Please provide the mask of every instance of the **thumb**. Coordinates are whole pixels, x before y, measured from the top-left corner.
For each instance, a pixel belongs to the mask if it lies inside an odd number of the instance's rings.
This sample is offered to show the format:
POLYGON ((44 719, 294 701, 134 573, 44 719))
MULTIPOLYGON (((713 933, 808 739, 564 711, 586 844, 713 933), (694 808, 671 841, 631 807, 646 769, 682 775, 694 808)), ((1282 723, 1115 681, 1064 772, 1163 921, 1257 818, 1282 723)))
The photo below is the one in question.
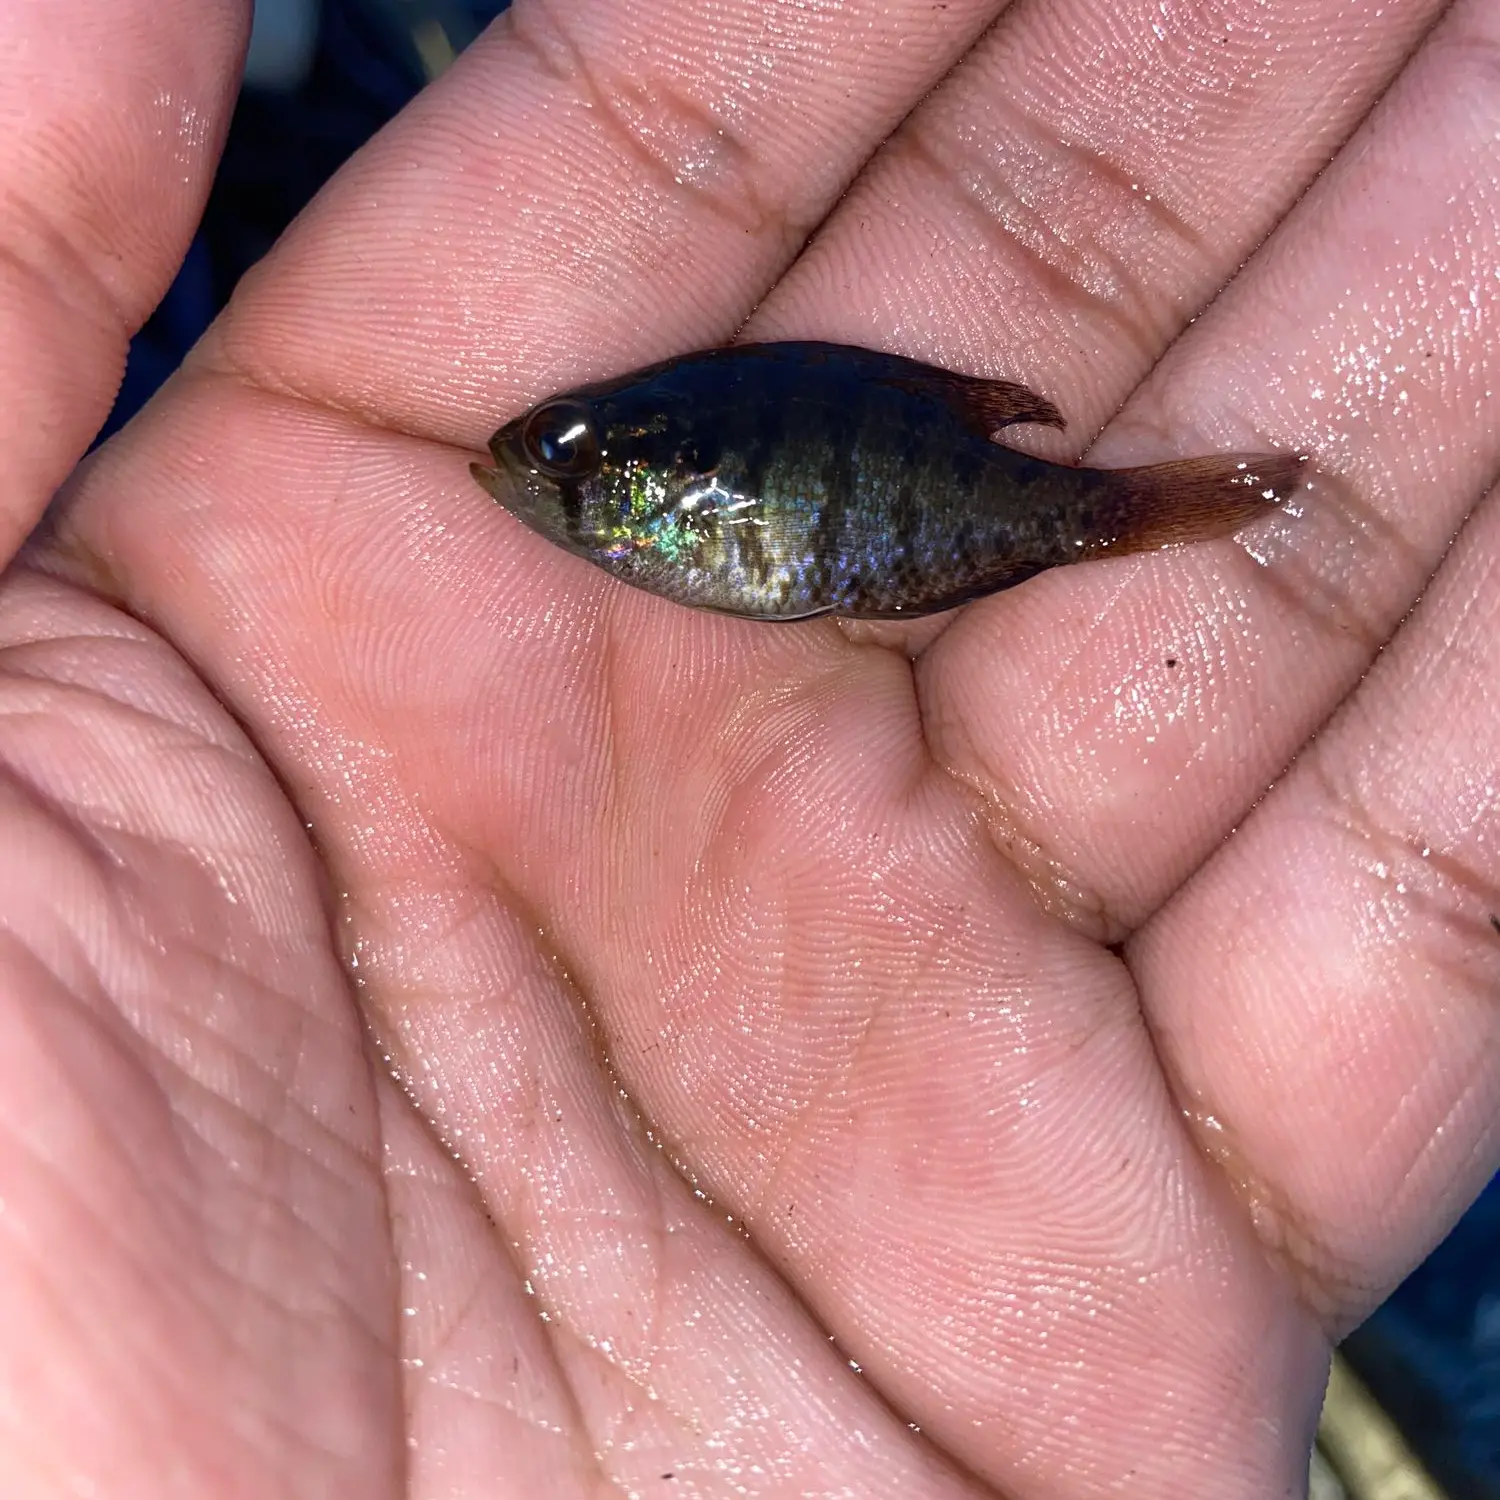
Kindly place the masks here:
POLYGON ((0 391, 0 450, 6 454, 6 482, 0 485, 0 567, 9 561, 104 420, 121 376, 129 340, 163 295, 199 220, 234 96, 247 28, 248 6, 213 0, 52 0, 48 5, 0 5, 0 92, 5 119, 0 148, 0 391))

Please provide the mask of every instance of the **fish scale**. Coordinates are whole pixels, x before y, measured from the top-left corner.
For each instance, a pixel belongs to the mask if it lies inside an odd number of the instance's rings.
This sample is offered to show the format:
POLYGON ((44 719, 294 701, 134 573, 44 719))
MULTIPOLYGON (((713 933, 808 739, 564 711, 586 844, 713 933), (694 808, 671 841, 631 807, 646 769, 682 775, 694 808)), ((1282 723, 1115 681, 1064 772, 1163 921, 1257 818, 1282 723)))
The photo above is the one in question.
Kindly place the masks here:
POLYGON ((496 467, 473 466, 475 475, 496 500, 539 533, 625 582, 683 604, 764 619, 796 619, 830 612, 857 618, 900 618, 934 613, 1014 585, 1045 568, 1228 534, 1285 499, 1300 481, 1304 459, 1285 453, 1215 455, 1120 471, 1052 464, 1003 446, 994 435, 1019 420, 1062 424, 1053 404, 1018 384, 969 377, 877 351, 820 343, 780 343, 703 351, 551 398, 500 429, 489 443, 496 467))

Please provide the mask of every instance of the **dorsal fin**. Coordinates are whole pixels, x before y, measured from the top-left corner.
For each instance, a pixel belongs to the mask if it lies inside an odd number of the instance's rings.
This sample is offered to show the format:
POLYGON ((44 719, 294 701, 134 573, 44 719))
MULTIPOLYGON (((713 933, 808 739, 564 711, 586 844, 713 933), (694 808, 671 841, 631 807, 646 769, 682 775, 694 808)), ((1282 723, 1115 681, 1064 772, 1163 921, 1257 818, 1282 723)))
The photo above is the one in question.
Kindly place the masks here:
POLYGON ((984 379, 936 368, 927 368, 917 372, 894 373, 884 377, 885 381, 942 400, 962 419, 982 435, 990 436, 1004 427, 1019 423, 1036 423, 1062 429, 1066 423, 1058 408, 1049 400, 1021 384, 1009 381, 984 379))

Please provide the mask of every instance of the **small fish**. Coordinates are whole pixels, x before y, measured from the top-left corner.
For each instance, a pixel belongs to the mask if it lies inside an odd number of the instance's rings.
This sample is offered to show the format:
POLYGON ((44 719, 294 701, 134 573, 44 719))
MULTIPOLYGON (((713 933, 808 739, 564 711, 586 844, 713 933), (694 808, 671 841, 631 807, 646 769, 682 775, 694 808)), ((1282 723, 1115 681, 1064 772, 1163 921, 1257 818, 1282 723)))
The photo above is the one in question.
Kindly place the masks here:
POLYGON ((1285 499, 1298 485, 1304 460, 1291 454, 1228 454, 1112 471, 1048 463, 1000 445, 994 434, 1013 423, 1065 424, 1055 405, 1021 385, 964 376, 890 354, 825 343, 789 342, 727 347, 684 356, 546 400, 495 433, 489 445, 496 467, 471 466, 475 477, 493 497, 534 530, 620 580, 682 604, 766 620, 792 620, 828 613, 860 618, 908 618, 943 611, 1006 588, 1057 565, 1227 535, 1285 499))

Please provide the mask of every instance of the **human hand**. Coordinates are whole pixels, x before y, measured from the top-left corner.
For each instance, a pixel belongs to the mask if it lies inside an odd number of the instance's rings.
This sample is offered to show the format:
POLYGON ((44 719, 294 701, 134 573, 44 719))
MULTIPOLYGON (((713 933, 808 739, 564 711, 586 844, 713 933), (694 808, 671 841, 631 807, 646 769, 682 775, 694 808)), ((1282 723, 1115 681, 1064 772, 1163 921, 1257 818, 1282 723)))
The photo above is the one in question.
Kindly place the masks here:
MULTIPOLYGON (((1440 1235, 1496 1165, 1496 631, 1497 350, 1496 6, 1420 4, 1071 0, 993 11, 981 1, 741 5, 525 2, 352 163, 256 273, 168 391, 75 477, 0 593, 5 933, 0 1060, 0 1377, 9 1496, 773 1495, 1261 1495, 1300 1485, 1328 1349, 1440 1235), (1306 447, 1319 471, 1294 511, 1229 542, 1069 570, 918 627, 766 626, 693 614, 621 588, 523 531, 471 484, 465 459, 502 420, 551 390, 730 336, 753 309, 749 335, 841 338, 1026 382, 1060 402, 1072 427, 1044 449, 1118 464, 1233 447, 1306 447)), ((12 462, 4 515, 18 543, 103 416, 126 336, 160 294, 193 224, 231 95, 239 31, 201 0, 70 0, 5 16, 12 129, 0 301, 12 462)))

